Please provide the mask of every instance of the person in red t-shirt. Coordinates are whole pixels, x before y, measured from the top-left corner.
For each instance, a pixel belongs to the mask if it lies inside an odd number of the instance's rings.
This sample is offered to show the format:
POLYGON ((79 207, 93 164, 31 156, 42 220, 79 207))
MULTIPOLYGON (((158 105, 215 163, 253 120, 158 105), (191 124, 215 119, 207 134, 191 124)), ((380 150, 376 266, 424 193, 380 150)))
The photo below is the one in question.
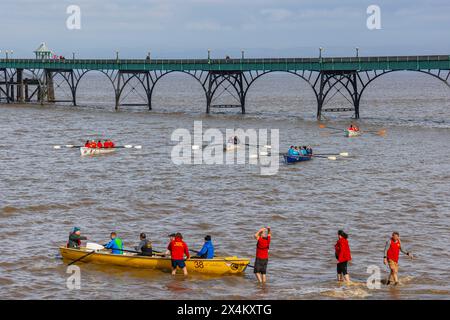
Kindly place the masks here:
POLYGON ((342 230, 338 230, 338 239, 335 245, 335 255, 337 262, 337 278, 339 282, 343 281, 350 282, 350 278, 348 274, 347 269, 348 262, 352 260, 350 249, 348 242, 348 235, 342 230))
POLYGON ((257 278, 260 283, 266 283, 266 273, 268 261, 269 253, 269 249, 271 237, 271 231, 270 226, 266 228, 261 228, 255 235, 255 239, 257 240, 256 251, 256 256, 254 266, 254 272, 257 278))
POLYGON ((386 283, 388 286, 391 282, 395 285, 399 284, 398 273, 398 264, 400 252, 404 253, 412 259, 413 256, 410 252, 403 250, 400 239, 399 232, 393 232, 391 238, 387 240, 384 251, 384 264, 389 266, 390 272, 389 279, 386 283))
POLYGON ((176 233, 174 238, 169 244, 167 249, 170 251, 172 263, 172 275, 175 275, 178 267, 182 269, 185 276, 188 274, 184 258, 185 255, 187 260, 190 258, 189 251, 187 244, 183 240, 181 233, 176 233))

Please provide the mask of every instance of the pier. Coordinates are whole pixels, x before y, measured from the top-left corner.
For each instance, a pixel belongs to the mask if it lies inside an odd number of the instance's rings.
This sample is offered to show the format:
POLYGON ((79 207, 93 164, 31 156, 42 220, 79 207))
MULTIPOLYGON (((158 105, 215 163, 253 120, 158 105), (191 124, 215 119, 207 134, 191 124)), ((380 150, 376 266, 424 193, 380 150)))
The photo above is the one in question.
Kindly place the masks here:
POLYGON ((264 75, 275 72, 286 72, 297 76, 306 81, 312 89, 317 101, 316 118, 321 118, 323 112, 351 112, 354 118, 360 118, 360 104, 361 96, 372 81, 383 75, 397 71, 416 71, 435 77, 450 86, 450 55, 432 55, 430 56, 400 56, 301 58, 284 58, 198 59, 103 59, 0 59, 0 103, 23 103, 36 101, 40 103, 67 102, 77 106, 77 89, 84 76, 91 71, 98 71, 104 74, 111 82, 114 88, 116 110, 129 104, 121 103, 121 98, 125 88, 132 79, 136 79, 145 91, 147 101, 142 105, 152 111, 152 96, 155 85, 163 76, 176 72, 180 72, 190 75, 200 83, 206 97, 206 114, 217 108, 237 108, 243 115, 246 111, 245 107, 247 93, 255 81, 264 75), (55 100, 54 76, 60 74, 70 89, 71 100, 55 100), (337 92, 345 92, 349 97, 350 107, 334 108, 326 108, 325 103, 337 92), (214 104, 214 99, 221 91, 235 96, 237 104, 214 104), (26 71, 28 76, 24 77, 26 71))

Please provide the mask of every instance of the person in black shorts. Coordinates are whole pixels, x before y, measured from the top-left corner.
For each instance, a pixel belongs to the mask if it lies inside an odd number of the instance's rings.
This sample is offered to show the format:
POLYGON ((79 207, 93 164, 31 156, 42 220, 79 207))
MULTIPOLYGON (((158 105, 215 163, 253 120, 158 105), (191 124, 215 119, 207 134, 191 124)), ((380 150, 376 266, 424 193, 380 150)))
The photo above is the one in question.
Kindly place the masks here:
POLYGON ((261 228, 255 235, 255 239, 257 240, 256 251, 256 256, 254 266, 254 272, 257 278, 260 283, 266 283, 266 277, 269 253, 269 249, 271 237, 271 231, 270 226, 266 228, 261 228))

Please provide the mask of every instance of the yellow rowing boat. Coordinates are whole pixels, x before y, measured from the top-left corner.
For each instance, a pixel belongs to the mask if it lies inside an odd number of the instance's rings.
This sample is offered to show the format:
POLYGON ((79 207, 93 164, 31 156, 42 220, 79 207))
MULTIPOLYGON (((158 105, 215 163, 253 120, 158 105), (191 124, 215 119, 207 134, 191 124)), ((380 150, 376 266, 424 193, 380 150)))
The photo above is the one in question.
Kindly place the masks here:
MULTIPOLYGON (((171 259, 167 257, 155 256, 139 256, 135 254, 126 253, 122 254, 113 254, 108 250, 100 250, 87 256, 86 255, 93 251, 82 246, 80 249, 68 248, 62 245, 59 249, 62 256, 65 259, 73 261, 85 256, 81 261, 102 264, 106 264, 147 269, 156 269, 164 271, 171 271, 171 259)), ((242 274, 246 269, 251 260, 247 259, 241 259, 237 257, 217 257, 212 259, 198 259, 194 258, 186 260, 186 264, 188 272, 192 272, 215 275, 235 275, 242 274)))

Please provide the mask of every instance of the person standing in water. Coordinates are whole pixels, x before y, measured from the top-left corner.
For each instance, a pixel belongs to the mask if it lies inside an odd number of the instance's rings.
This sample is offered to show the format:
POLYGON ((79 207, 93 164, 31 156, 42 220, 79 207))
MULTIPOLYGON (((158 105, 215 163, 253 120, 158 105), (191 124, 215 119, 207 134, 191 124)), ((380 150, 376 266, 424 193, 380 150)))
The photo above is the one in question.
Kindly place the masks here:
POLYGON ((266 228, 261 228, 254 236, 257 241, 256 250, 256 256, 254 264, 254 272, 257 278, 259 283, 266 283, 266 274, 268 262, 269 254, 269 249, 271 238, 271 231, 270 226, 266 228))
POLYGON ((337 280, 340 282, 345 281, 350 283, 350 278, 347 270, 348 262, 352 260, 350 249, 348 242, 348 235, 342 230, 338 230, 338 239, 335 245, 335 255, 337 262, 337 280))
POLYGON ((411 253, 403 250, 400 239, 399 232, 393 232, 391 238, 387 240, 384 251, 384 264, 389 266, 390 272, 389 279, 386 284, 388 285, 392 283, 396 286, 399 282, 398 277, 398 268, 399 270, 398 264, 400 252, 405 254, 411 258, 413 257, 411 253))

